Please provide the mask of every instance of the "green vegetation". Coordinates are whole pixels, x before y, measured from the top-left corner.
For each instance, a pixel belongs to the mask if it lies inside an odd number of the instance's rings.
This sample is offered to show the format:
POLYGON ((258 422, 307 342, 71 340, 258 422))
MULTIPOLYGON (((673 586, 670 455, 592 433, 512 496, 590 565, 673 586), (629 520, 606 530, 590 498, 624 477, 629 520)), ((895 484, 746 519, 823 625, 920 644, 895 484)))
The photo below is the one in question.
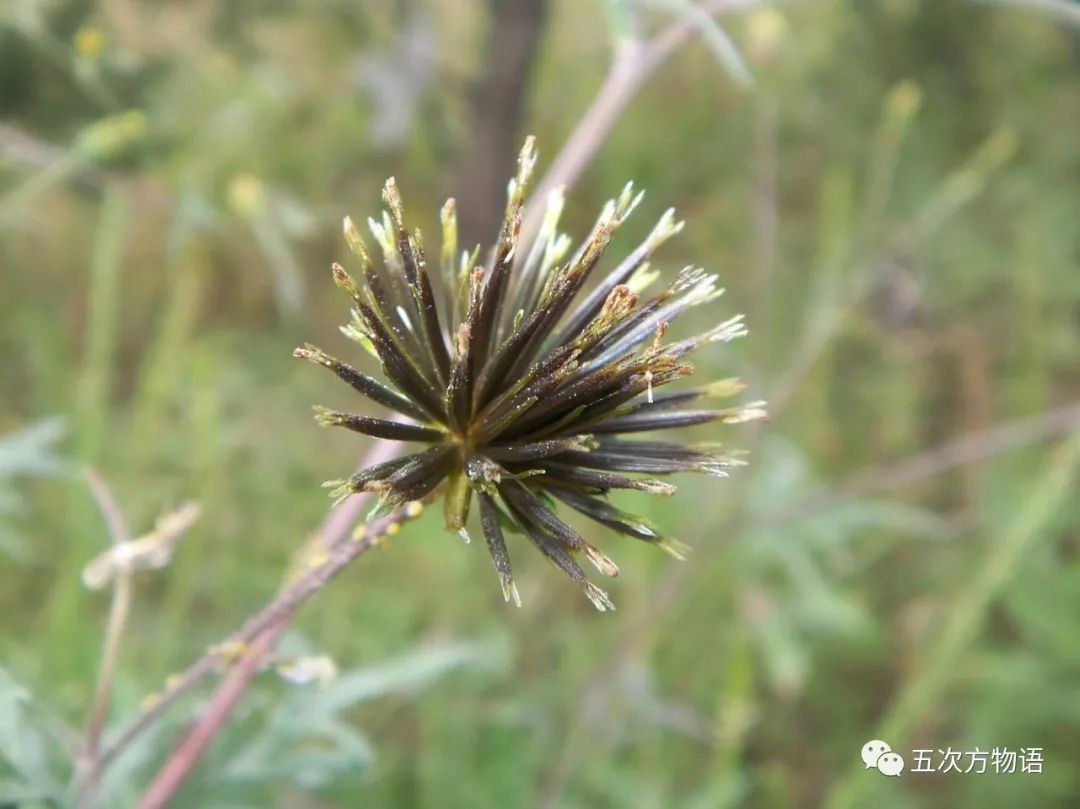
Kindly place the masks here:
MULTIPOLYGON (((697 29, 638 90, 571 192, 561 228, 583 239, 603 203, 631 179, 647 195, 612 243, 619 256, 642 240, 669 205, 688 225, 652 258, 665 280, 691 262, 721 274, 722 305, 692 310, 672 331, 685 338, 745 310, 750 337, 693 354, 702 378, 745 377, 748 399, 769 399, 772 421, 739 429, 686 428, 681 439, 740 441, 751 462, 727 480, 676 476, 676 498, 624 491, 614 501, 664 527, 694 550, 686 563, 579 519, 571 523, 622 568, 607 588, 619 611, 601 615, 520 537, 507 537, 523 608, 506 605, 483 544, 456 541, 434 507, 356 563, 306 606, 278 654, 332 659, 340 673, 321 687, 262 673, 174 806, 599 807, 1070 807, 1080 792, 1080 506, 1077 502, 1080 371, 1080 32, 1067 1, 988 3, 961 0, 810 0, 692 20, 697 29), (875 737, 899 750, 1043 747, 1042 774, 880 774, 863 769, 858 750, 875 737)), ((349 391, 290 355, 307 340, 370 371, 375 365, 337 331, 344 311, 328 267, 349 260, 340 220, 377 214, 384 178, 394 175, 435 264, 440 205, 457 196, 463 245, 494 240, 505 187, 500 178, 491 228, 477 234, 464 209, 485 182, 467 156, 489 123, 471 90, 489 60, 487 7, 462 0, 158 4, 119 0, 14 0, 0 5, 0 807, 66 805, 71 769, 66 727, 84 736, 101 658, 109 595, 82 586, 82 568, 109 547, 109 534, 79 468, 90 465, 107 480, 136 536, 189 499, 203 511, 165 569, 137 573, 105 738, 122 728, 148 696, 267 601, 330 505, 321 481, 346 476, 373 440, 315 427, 310 404, 357 409, 349 391)), ((616 40, 676 25, 689 2, 532 2, 547 11, 507 151, 489 155, 503 179, 524 133, 536 134, 541 178, 603 82, 616 40)), ((210 693, 204 685, 118 759, 101 784, 102 806, 130 806, 210 693)))

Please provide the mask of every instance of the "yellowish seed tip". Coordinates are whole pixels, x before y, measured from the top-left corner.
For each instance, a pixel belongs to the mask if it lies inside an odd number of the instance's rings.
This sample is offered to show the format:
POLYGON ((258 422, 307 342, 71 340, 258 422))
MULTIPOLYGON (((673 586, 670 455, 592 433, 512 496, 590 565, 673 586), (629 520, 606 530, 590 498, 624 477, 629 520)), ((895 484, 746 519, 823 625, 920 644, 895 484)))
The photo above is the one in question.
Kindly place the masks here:
POLYGON ((444 204, 440 211, 440 220, 445 227, 456 227, 456 202, 454 198, 448 198, 444 204))
POLYGON ((405 505, 405 513, 407 517, 413 518, 418 516, 423 510, 423 504, 418 501, 411 501, 405 505))
POLYGON ((390 214, 394 225, 399 228, 402 226, 403 210, 401 197, 396 184, 396 179, 390 176, 385 183, 383 195, 384 202, 390 210, 390 214))
POLYGON ((320 405, 316 405, 312 407, 314 418, 318 426, 326 427, 338 425, 342 423, 342 414, 338 413, 320 405))
POLYGON ((347 289, 352 286, 352 280, 342 265, 334 261, 331 266, 332 273, 335 283, 339 286, 347 289))
POLYGON ((343 219, 343 231, 347 244, 356 257, 359 258, 365 267, 370 266, 370 258, 365 244, 358 230, 350 217, 346 216, 343 219))
POLYGON ((665 496, 672 496, 677 490, 676 486, 663 481, 652 479, 640 480, 638 484, 640 489, 649 493, 665 496))
POLYGON ((618 576, 619 570, 617 566, 611 559, 594 547, 587 546, 585 552, 588 559, 601 573, 607 576, 614 577, 618 576))

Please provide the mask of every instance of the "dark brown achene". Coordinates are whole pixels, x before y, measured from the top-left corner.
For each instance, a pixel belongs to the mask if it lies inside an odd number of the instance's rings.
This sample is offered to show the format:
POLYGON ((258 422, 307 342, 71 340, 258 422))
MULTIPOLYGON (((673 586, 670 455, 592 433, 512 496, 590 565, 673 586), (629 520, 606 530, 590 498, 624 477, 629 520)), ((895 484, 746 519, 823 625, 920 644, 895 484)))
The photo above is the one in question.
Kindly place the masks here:
POLYGON ((657 394, 656 389, 693 372, 684 356, 704 344, 731 340, 746 333, 740 314, 695 337, 664 343, 668 324, 688 308, 715 300, 717 276, 686 267, 664 291, 640 301, 639 294, 659 277, 647 267, 652 251, 682 228, 669 209, 646 240, 586 293, 584 289, 617 229, 640 200, 629 183, 618 198, 608 202, 587 240, 570 255, 570 239, 555 230, 564 198, 553 192, 537 237, 523 256, 518 251, 524 193, 536 160, 532 137, 522 148, 500 235, 486 267, 477 265, 479 247, 458 257, 454 200, 443 206, 442 285, 438 293, 431 282, 419 231, 408 233, 395 180, 387 180, 383 196, 387 209, 381 222, 368 221, 385 259, 377 269, 351 220, 344 220, 345 237, 361 265, 364 283, 357 283, 336 263, 333 278, 353 299, 352 322, 342 330, 376 357, 389 384, 379 381, 309 345, 294 354, 328 368, 363 395, 409 419, 398 421, 317 408, 317 421, 382 438, 424 444, 421 450, 331 483, 340 499, 361 491, 376 492, 384 509, 429 496, 443 483, 446 527, 468 539, 466 523, 474 493, 479 503, 480 521, 505 597, 519 604, 503 530, 523 533, 550 560, 580 584, 598 610, 614 609, 607 593, 589 581, 575 559, 584 555, 603 575, 617 575, 616 565, 555 514, 555 500, 614 530, 657 545, 680 557, 683 547, 643 519, 613 507, 605 497, 611 489, 633 489, 670 496, 676 487, 652 476, 695 471, 721 477, 741 461, 732 456, 670 442, 626 439, 625 434, 715 422, 736 423, 765 416, 760 402, 728 409, 697 409, 694 405, 709 396, 730 396, 744 389, 734 378, 683 391, 657 394))

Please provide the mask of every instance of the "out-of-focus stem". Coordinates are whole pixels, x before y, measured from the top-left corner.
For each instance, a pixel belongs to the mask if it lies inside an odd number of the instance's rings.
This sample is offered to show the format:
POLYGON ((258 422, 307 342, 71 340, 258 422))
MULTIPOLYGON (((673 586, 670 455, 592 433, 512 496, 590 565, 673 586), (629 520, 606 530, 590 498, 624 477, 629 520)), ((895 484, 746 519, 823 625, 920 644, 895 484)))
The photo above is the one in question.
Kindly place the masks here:
MULTIPOLYGON (((88 806, 92 800, 99 768, 101 735, 107 720, 111 688, 122 638, 130 610, 132 591, 130 570, 120 569, 116 573, 105 634, 102 657, 86 735, 85 746, 79 757, 78 807, 88 806)), ((108 526, 110 538, 114 546, 129 542, 131 537, 122 513, 110 490, 98 473, 88 468, 85 476, 101 512, 108 526)))
POLYGON ((396 531, 402 522, 421 513, 415 503, 365 525, 363 533, 355 539, 347 538, 334 545, 328 556, 247 622, 244 627, 224 645, 239 656, 212 698, 209 706, 159 771, 137 805, 139 809, 159 809, 166 805, 194 769, 228 718, 256 672, 287 628, 295 611, 357 557, 378 543, 381 538, 396 531))
MULTIPOLYGON (((689 40, 697 29, 693 19, 683 16, 646 41, 624 40, 617 47, 615 56, 602 84, 532 196, 533 204, 528 207, 523 221, 521 243, 530 244, 543 217, 544 205, 549 193, 556 188, 572 186, 579 178, 604 142, 626 106, 640 87, 675 50, 689 40)), ((704 0, 699 10, 707 14, 717 14, 751 8, 762 4, 760 0, 704 0)))
POLYGON ((241 660, 234 664, 214 695, 212 702, 199 721, 192 728, 155 777, 138 804, 138 809, 156 809, 166 805, 193 770, 227 720, 266 657, 271 652, 290 623, 282 619, 254 640, 241 660))
MULTIPOLYGON (((287 622, 296 608, 321 587, 346 564, 369 547, 380 530, 385 530, 395 514, 369 524, 364 540, 354 541, 349 538, 349 530, 358 521, 365 497, 355 496, 330 512, 319 531, 317 540, 330 552, 343 546, 346 553, 353 553, 337 567, 334 556, 327 556, 327 562, 286 587, 277 597, 247 621, 223 643, 213 646, 200 658, 174 679, 170 677, 170 685, 164 693, 149 702, 140 713, 104 750, 97 764, 98 770, 106 767, 176 702, 216 671, 229 652, 250 643, 272 625, 283 619, 287 622)), ((359 464, 364 467, 390 460, 397 451, 397 445, 392 442, 378 442, 359 464)))
POLYGON ((766 335, 759 348, 765 361, 761 363, 762 367, 770 367, 773 340, 772 291, 774 282, 779 221, 778 198, 778 150, 779 106, 775 96, 767 90, 760 93, 757 100, 754 153, 754 171, 751 207, 753 242, 755 305, 754 319, 755 330, 766 335))

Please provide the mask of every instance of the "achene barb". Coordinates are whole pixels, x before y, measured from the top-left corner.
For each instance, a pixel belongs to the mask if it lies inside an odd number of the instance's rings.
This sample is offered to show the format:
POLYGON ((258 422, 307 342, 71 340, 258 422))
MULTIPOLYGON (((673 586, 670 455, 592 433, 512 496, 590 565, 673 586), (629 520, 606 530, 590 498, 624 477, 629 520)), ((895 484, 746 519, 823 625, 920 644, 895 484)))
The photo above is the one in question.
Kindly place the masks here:
POLYGON ((353 299, 352 320, 342 331, 377 358, 387 382, 381 382, 311 345, 295 349, 294 355, 330 370, 362 396, 405 417, 405 421, 316 408, 316 422, 382 438, 421 444, 419 451, 329 483, 338 499, 360 492, 377 492, 381 511, 442 491, 446 528, 468 539, 466 525, 474 495, 480 502, 480 524, 506 599, 519 603, 504 532, 521 534, 581 587, 600 611, 615 609, 607 593, 589 581, 576 559, 582 556, 604 575, 617 576, 616 565, 555 513, 556 501, 615 532, 656 545, 681 559, 686 548, 643 519, 615 508, 605 499, 612 490, 625 488, 670 497, 676 487, 656 477, 691 471, 722 477, 742 462, 735 456, 670 442, 630 439, 631 434, 714 423, 733 424, 765 417, 764 403, 710 410, 702 401, 735 395, 745 388, 738 379, 721 380, 689 391, 657 392, 661 387, 694 372, 682 358, 706 344, 731 340, 747 334, 740 314, 700 335, 666 343, 669 325, 688 309, 713 302, 721 293, 716 276, 694 266, 683 269, 665 289, 649 297, 644 292, 660 276, 648 263, 655 250, 684 227, 668 210, 644 242, 598 280, 594 279, 616 232, 642 198, 630 184, 605 205, 588 238, 577 247, 556 229, 564 201, 560 191, 551 194, 535 241, 520 245, 522 211, 537 156, 531 136, 520 153, 516 175, 510 182, 505 218, 486 266, 478 265, 479 249, 459 253, 454 200, 443 205, 438 287, 432 282, 420 233, 407 228, 401 196, 393 177, 384 185, 384 216, 367 222, 384 258, 379 266, 350 218, 344 221, 345 239, 359 263, 363 281, 354 280, 339 263, 332 266, 334 281, 353 299))

